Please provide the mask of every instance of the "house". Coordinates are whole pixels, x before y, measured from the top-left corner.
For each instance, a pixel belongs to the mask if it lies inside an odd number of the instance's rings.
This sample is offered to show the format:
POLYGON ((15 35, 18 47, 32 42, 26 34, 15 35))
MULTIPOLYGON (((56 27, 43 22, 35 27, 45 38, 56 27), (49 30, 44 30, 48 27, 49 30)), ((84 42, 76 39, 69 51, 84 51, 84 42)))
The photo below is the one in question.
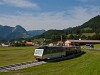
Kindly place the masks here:
POLYGON ((69 40, 65 41, 65 46, 69 46, 67 47, 72 46, 71 43, 72 45, 71 41, 67 41, 69 40))
POLYGON ((30 46, 34 45, 33 44, 33 42, 26 42, 25 45, 30 46))
POLYGON ((38 41, 37 41, 35 42, 34 43, 35 46, 40 46, 42 44, 38 41))
POLYGON ((55 46, 53 45, 55 44, 51 43, 47 46, 55 46))
POLYGON ((10 44, 1 43, 1 46, 6 47, 10 46, 8 45, 10 44))
POLYGON ((58 41, 57 44, 57 46, 64 46, 64 42, 60 41, 58 41))

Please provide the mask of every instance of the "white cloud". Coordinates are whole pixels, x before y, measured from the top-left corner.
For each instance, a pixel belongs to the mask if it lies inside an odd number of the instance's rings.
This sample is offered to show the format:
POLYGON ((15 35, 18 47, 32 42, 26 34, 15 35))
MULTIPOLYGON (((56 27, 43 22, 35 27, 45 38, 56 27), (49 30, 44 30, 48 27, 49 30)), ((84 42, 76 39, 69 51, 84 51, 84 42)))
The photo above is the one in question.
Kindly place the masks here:
POLYGON ((24 14, 23 12, 23 15, 13 16, 4 15, 0 17, 0 23, 4 25, 8 25, 12 26, 11 25, 13 26, 18 24, 22 25, 25 29, 29 30, 38 29, 47 29, 45 30, 52 29, 64 29, 70 27, 77 26, 75 25, 80 25, 87 21, 95 16, 100 15, 100 10, 99 12, 100 7, 91 6, 91 7, 84 8, 82 7, 75 7, 69 10, 62 12, 50 12, 46 13, 48 12, 42 13, 37 13, 36 15, 30 14, 24 14))
POLYGON ((32 3, 27 0, 2 0, 1 2, 5 4, 11 5, 16 7, 25 8, 31 8, 36 9, 40 7, 35 3, 32 3))
POLYGON ((74 10, 69 10, 69 14, 70 13, 72 17, 71 16, 71 20, 73 16, 73 20, 77 22, 77 23, 75 24, 80 25, 92 18, 98 15, 100 15, 100 10, 99 12, 100 8, 100 7, 92 6, 90 6, 85 8, 81 7, 76 7, 72 9, 74 10))
MULTIPOLYGON (((66 18, 65 20, 64 17, 60 15, 58 16, 59 13, 55 14, 57 13, 53 14, 55 13, 41 13, 37 16, 32 16, 32 14, 24 14, 26 15, 22 14, 24 15, 14 16, 6 16, 0 17, 0 23, 4 25, 10 25, 11 26, 12 25, 13 26, 17 24, 18 24, 22 25, 25 29, 29 30, 36 29, 63 29, 64 27, 60 25, 65 24, 67 24, 66 18)), ((65 27, 66 29, 66 26, 65 27)))

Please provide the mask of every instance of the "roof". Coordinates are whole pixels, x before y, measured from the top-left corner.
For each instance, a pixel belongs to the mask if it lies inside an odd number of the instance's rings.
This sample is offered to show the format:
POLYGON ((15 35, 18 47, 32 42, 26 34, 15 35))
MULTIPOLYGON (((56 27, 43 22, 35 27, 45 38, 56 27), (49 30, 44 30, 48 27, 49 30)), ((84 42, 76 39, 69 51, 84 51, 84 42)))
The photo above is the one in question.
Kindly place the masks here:
POLYGON ((26 44, 32 45, 34 43, 32 42, 26 42, 26 44))
POLYGON ((67 41, 75 43, 90 43, 99 44, 100 42, 100 40, 67 40, 67 41))

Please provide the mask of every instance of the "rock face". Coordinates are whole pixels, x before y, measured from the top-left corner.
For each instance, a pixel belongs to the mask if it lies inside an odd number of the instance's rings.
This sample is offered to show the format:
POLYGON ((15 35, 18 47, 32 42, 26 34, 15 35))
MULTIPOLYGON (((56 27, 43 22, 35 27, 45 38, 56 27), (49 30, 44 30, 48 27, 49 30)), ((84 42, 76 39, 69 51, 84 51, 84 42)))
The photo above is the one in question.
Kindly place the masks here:
POLYGON ((24 28, 19 25, 15 26, 16 27, 4 26, 0 25, 0 39, 3 40, 10 40, 22 38, 25 38, 29 37, 28 33, 27 32, 24 28))

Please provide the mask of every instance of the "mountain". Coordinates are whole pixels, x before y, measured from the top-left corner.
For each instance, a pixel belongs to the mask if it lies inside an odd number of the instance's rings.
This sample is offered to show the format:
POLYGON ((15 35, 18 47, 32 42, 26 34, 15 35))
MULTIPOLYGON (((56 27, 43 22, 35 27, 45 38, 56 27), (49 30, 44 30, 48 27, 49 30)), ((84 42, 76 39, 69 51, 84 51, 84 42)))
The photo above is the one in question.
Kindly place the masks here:
POLYGON ((44 38, 55 40, 58 39, 59 41, 62 34, 64 38, 65 36, 67 40, 68 39, 80 39, 78 38, 89 39, 100 40, 100 15, 99 15, 97 16, 96 16, 83 24, 79 26, 74 27, 70 27, 66 29, 60 30, 49 30, 47 31, 43 34, 44 38))
POLYGON ((94 33, 92 32, 96 33, 100 33, 100 15, 97 16, 84 23, 83 25, 74 27, 72 29, 71 27, 66 29, 65 30, 67 34, 76 33, 74 34, 87 33, 94 33))
POLYGON ((23 38, 29 38, 27 37, 31 38, 29 37, 34 37, 34 36, 43 34, 45 31, 46 30, 34 30, 26 31, 22 26, 18 25, 17 25, 14 27, 6 26, 0 25, 0 40, 11 40, 23 38))
POLYGON ((85 39, 99 39, 100 41, 100 15, 97 16, 91 19, 83 24, 79 26, 67 28, 68 29, 58 30, 47 30, 49 31, 41 30, 35 30, 27 31, 22 27, 20 25, 14 26, 16 27, 4 26, 0 25, 0 40, 10 40, 22 38, 32 37, 38 35, 40 36, 36 36, 40 38, 43 37, 47 39, 51 39, 55 40, 53 41, 58 40, 56 41, 61 40, 61 35, 65 40, 65 38, 70 39, 79 38, 84 36, 85 39), (87 35, 89 36, 86 36, 87 35))
POLYGON ((15 26, 16 27, 4 26, 0 25, 0 40, 10 40, 22 38, 26 38, 29 37, 28 33, 27 32, 24 28, 19 25, 15 26))
POLYGON ((46 30, 29 30, 31 31, 27 31, 30 37, 31 35, 31 37, 43 34, 45 31, 46 30))

